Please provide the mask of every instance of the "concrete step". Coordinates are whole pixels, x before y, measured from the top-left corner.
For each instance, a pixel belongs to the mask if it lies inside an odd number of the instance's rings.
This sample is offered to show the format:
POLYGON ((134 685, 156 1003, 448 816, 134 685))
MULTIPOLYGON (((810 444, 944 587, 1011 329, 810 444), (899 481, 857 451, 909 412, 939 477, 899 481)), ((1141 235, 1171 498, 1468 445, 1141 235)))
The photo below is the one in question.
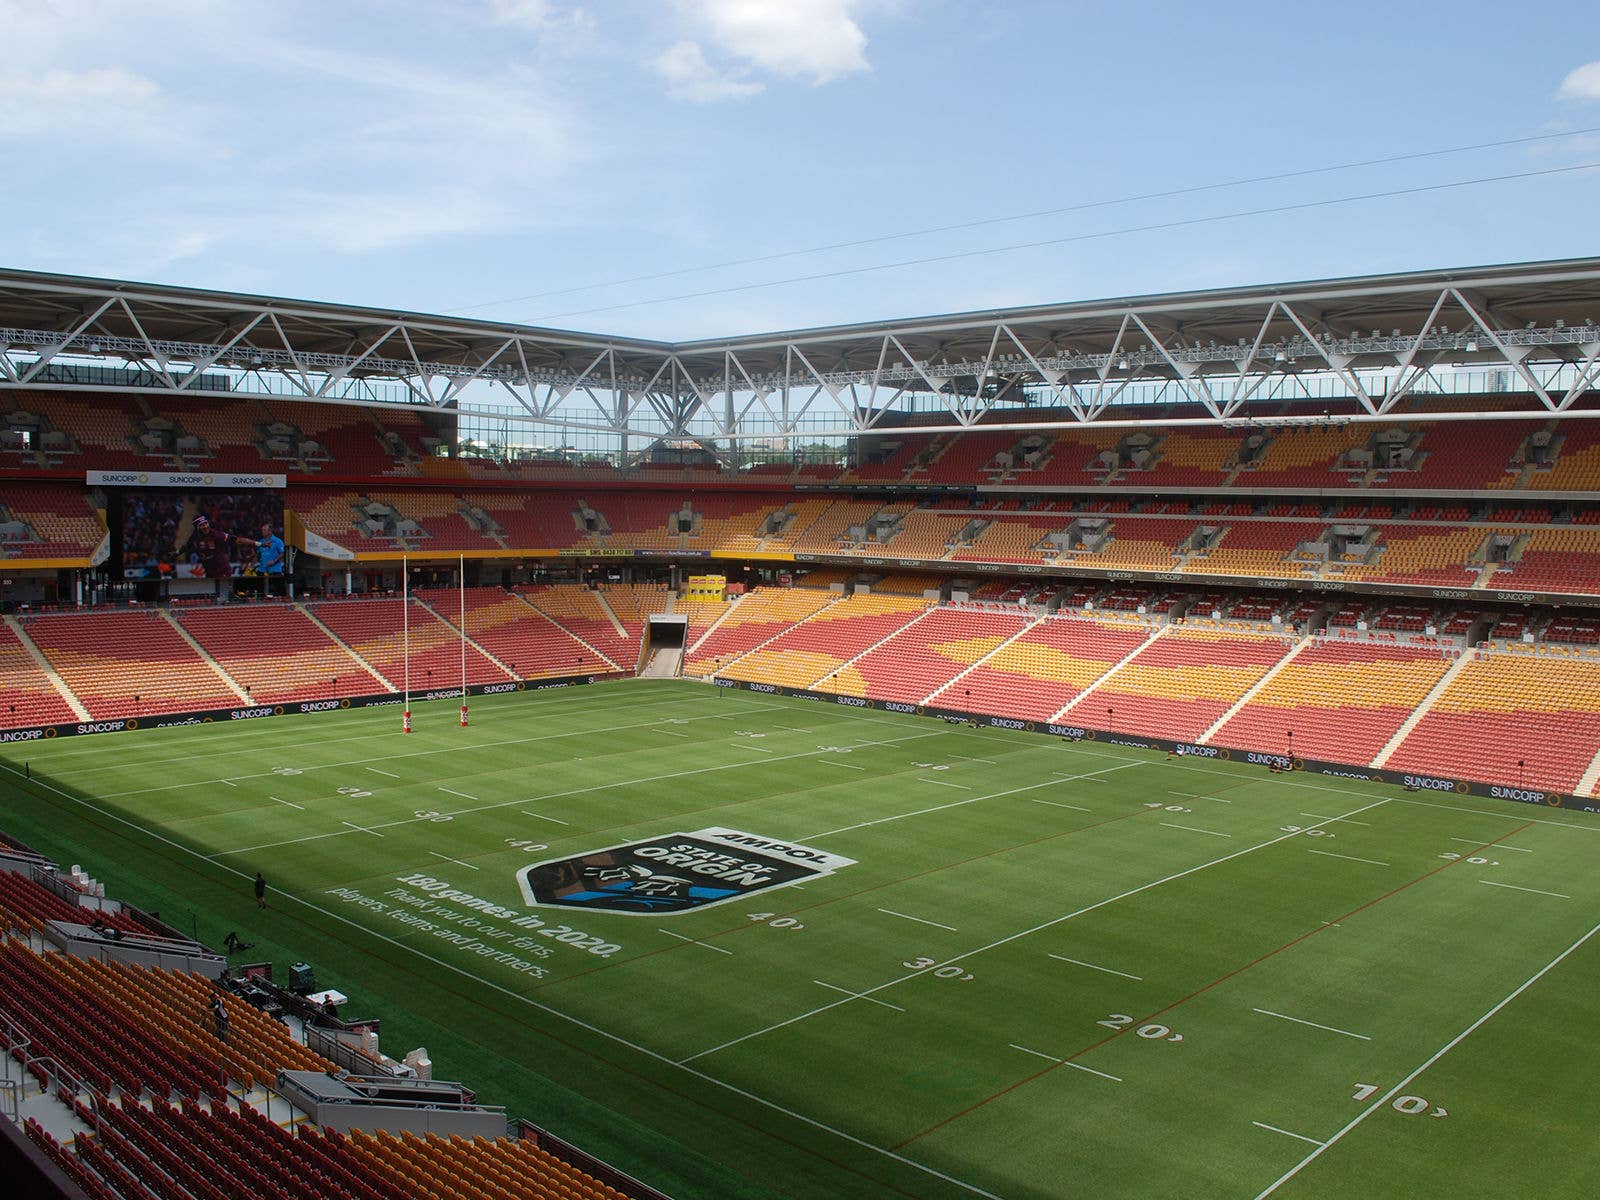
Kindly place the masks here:
POLYGON ((925 705, 933 702, 934 698, 942 692, 954 686, 1000 651, 1020 638, 1043 621, 1044 617, 1034 617, 1014 634, 1006 639, 931 693, 924 697, 919 703, 925 705))
POLYGON ((1304 638, 1294 645, 1288 654, 1274 665, 1253 685, 1210 727, 1197 740, 1197 744, 1209 744, 1209 739, 1217 733, 1221 728, 1262 690, 1266 687, 1275 676, 1286 667, 1311 643, 1312 639, 1304 638))
POLYGON ((1461 656, 1441 678, 1378 754, 1369 765, 1378 768, 1383 767, 1409 734, 1423 718, 1434 703, 1464 667, 1476 658, 1476 651, 1467 650, 1461 656))
POLYGON ((21 644, 63 700, 81 721, 91 721, 91 715, 67 685, 42 651, 27 634, 21 623, 15 617, 7 616, 3 619, 16 635, 21 644))
POLYGON ((1158 625, 1148 637, 1120 660, 1111 666, 1087 687, 1049 718, 1052 723, 1059 722, 1065 715, 1087 699, 1100 685, 1109 679, 1160 636, 1166 627, 1158 625))
POLYGON ((1600 796, 1600 752, 1596 757, 1580 780, 1575 789, 1575 794, 1587 796, 1600 796))
POLYGON ((322 633, 343 650, 357 664, 369 672, 391 693, 397 693, 401 690, 383 675, 374 664, 367 660, 313 613, 306 604, 298 603, 293 606, 320 629, 322 633))
POLYGON ((159 613, 200 656, 211 668, 231 691, 246 705, 255 703, 247 690, 229 675, 225 668, 203 647, 177 619, 169 609, 158 609, 159 613))

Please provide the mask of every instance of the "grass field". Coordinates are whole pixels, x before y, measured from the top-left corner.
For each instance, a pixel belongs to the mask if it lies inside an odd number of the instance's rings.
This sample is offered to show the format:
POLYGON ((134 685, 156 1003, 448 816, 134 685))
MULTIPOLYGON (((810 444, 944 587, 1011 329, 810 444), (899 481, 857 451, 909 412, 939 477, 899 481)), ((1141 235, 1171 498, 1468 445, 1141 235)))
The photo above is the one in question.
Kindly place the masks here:
POLYGON ((1597 1196, 1593 1083, 1600 1056, 1600 821, 1563 812, 1196 760, 664 680, 484 699, 463 731, 447 703, 422 707, 409 737, 392 708, 8 746, 14 768, 0 793, 0 825, 215 944, 236 928, 281 967, 302 957, 354 1001, 344 1015, 381 1015, 390 1054, 426 1042, 440 1074, 567 1136, 678 1197, 1108 1197, 1597 1196), (719 825, 855 860, 827 876, 696 911, 644 915, 528 907, 515 873, 539 861, 719 825), (428 893, 424 878, 545 923, 535 930, 428 893), (247 881, 259 868, 272 884, 272 909, 258 914, 247 881))

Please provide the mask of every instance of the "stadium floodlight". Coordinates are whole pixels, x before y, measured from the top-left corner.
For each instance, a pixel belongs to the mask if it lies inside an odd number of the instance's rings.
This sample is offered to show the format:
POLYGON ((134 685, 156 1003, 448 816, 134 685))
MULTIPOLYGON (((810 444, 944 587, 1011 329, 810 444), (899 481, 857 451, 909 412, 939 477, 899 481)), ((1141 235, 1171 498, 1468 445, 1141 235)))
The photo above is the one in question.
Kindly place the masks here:
POLYGON ((1280 346, 1276 351, 1273 360, 1280 363, 1286 361, 1287 357, 1285 350, 1280 346))
POLYGON ((102 348, 100 342, 96 341, 91 341, 88 346, 89 353, 99 354, 102 348))
POLYGON ((1465 345, 1465 350, 1470 353, 1478 352, 1479 346, 1478 339, 1474 336, 1470 336, 1465 345))
POLYGON ((1121 356, 1117 362, 1117 369, 1127 371, 1129 367, 1129 362, 1126 356, 1121 356))

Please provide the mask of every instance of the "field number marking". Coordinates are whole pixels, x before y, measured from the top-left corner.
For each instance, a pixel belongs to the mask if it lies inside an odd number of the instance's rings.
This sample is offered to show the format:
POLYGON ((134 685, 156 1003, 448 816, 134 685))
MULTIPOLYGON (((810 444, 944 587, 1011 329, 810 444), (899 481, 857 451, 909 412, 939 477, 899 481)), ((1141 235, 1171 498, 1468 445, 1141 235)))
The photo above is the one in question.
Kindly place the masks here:
MULTIPOLYGON (((1183 1035, 1173 1032, 1168 1026, 1158 1023, 1148 1023, 1134 1030, 1137 1036, 1146 1040, 1180 1043, 1184 1041, 1183 1035)), ((1120 1031, 1132 1026, 1136 1018, 1130 1015, 1113 1013, 1106 1018, 1095 1022, 1098 1025, 1120 1031)))
POLYGON ((432 810, 414 810, 414 816, 417 820, 437 823, 448 822, 454 819, 451 815, 432 810))
POLYGON ((1144 807, 1151 809, 1160 809, 1167 812, 1176 813, 1191 813, 1193 809, 1178 805, 1164 805, 1159 802, 1146 802, 1144 807))
POLYGON ((283 776, 296 776, 302 774, 302 770, 297 768, 285 767, 273 768, 271 774, 283 776))
MULTIPOLYGON (((1449 1115, 1448 1110, 1442 1106, 1435 1106, 1427 1099, 1414 1095, 1396 1096, 1390 1103, 1390 1107, 1403 1115, 1420 1115, 1432 1110, 1430 1115, 1436 1118, 1443 1118, 1449 1115)), ((1357 1084, 1352 1099, 1358 1102, 1368 1100, 1380 1090, 1379 1085, 1357 1084)))
POLYGON ((352 786, 337 788, 337 794, 353 798, 366 798, 374 795, 371 791, 352 786))
POLYGON ((524 839, 506 838, 505 845, 529 852, 536 852, 545 850, 549 848, 547 844, 524 839))
MULTIPOLYGON (((954 979, 962 981, 973 981, 975 976, 959 965, 948 964, 929 971, 934 977, 944 979, 954 979)), ((926 971, 934 966, 938 960, 925 956, 902 962, 902 966, 908 969, 918 971, 926 971)))
MULTIPOLYGON (((1279 828, 1286 833, 1302 833, 1312 837, 1321 837, 1334 838, 1338 835, 1322 829, 1301 827, 1297 825, 1284 825, 1279 828)), ((1337 818, 1328 818, 1332 820, 1337 818)))
POLYGON ((785 916, 777 916, 772 913, 752 913, 746 915, 751 922, 765 922, 769 928, 800 931, 806 927, 803 923, 794 918, 785 916))
POLYGON ((1497 861, 1493 861, 1481 855, 1466 856, 1453 852, 1446 852, 1439 855, 1440 859, 1453 860, 1460 860, 1464 858, 1469 864, 1478 865, 1497 866, 1502 865, 1497 861))
MULTIPOLYGON (((1501 844, 1496 849, 1525 853, 1533 853, 1528 849, 1501 844)), ((1451 837, 1449 840, 1480 846, 1484 843, 1478 839, 1469 839, 1465 838, 1451 837)))

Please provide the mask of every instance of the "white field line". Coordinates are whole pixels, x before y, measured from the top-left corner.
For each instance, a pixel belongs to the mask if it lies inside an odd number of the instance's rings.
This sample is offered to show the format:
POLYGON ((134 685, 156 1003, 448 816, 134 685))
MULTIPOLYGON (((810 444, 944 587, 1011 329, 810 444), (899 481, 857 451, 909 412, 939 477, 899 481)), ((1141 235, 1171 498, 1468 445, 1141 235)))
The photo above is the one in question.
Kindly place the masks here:
POLYGON ((236 787, 238 785, 227 779, 224 779, 219 781, 229 787, 236 787))
POLYGON ((658 928, 658 931, 670 937, 727 955, 731 955, 733 951, 690 937, 667 930, 658 928))
POLYGON ((865 999, 871 1003, 903 1013, 907 1011, 904 1008, 876 998, 853 992, 848 989, 819 980, 813 980, 814 983, 824 988, 860 999, 865 999))
POLYGON ((1409 1087, 1420 1076, 1453 1049, 1600 932, 1600 924, 1596 924, 1568 947, 1464 1029, 1386 1093, 1377 1098, 1329 1139, 1256 1195, 1255 1200, 1265 1200, 1300 1173, 1303 1169, 1409 1087))
MULTIPOLYGON (((740 762, 695 768, 648 777, 608 782, 571 790, 457 810, 447 815, 458 817, 517 805, 590 793, 616 787, 623 787, 739 768, 760 760, 745 760, 740 762)), ((215 852, 208 856, 214 860, 227 856, 285 845, 297 844, 332 837, 344 836, 344 832, 336 830, 277 842, 215 852)), ((388 822, 375 823, 375 828, 388 828, 419 822, 425 818, 408 817, 388 822)), ((930 736, 936 736, 936 732, 909 735, 905 738, 887 740, 876 744, 884 744, 930 736)), ((771 761, 809 757, 820 752, 812 751, 787 755, 771 761)))
POLYGON ((992 765, 999 765, 994 760, 986 758, 980 758, 956 754, 951 756, 964 761, 982 763, 992 765))
POLYGON ((1338 1034, 1355 1039, 1366 1041, 1372 1041, 1371 1037, 1346 1030, 1295 1017, 1269 1010, 1253 1008, 1254 1012, 1298 1024, 1338 1034))
POLYGON ((371 772, 386 776, 390 778, 398 779, 402 778, 400 775, 369 766, 365 769, 371 772))
MULTIPOLYGON (((376 832, 372 829, 365 827, 346 821, 340 823, 345 825, 351 830, 366 833, 376 837, 382 838, 386 835, 376 832)), ((334 834, 328 836, 343 836, 340 834, 334 834)))
POLYGON ((893 910, 878 908, 878 912, 926 925, 931 926, 954 932, 959 932, 957 928, 937 922, 916 917, 893 910))
MULTIPOLYGON (((1479 810, 1435 802, 1423 801, 1407 796, 1394 795, 1385 798, 1397 803, 1434 808, 1461 813, 1524 823, 1531 821, 1536 824, 1558 827, 1590 833, 1600 833, 1600 823, 1581 823, 1522 817, 1516 813, 1479 810)), ((1273 779, 1270 786, 1299 788, 1361 799, 1371 799, 1371 793, 1345 788, 1283 780, 1273 779)), ((1191 771, 1238 779, 1241 783, 1266 782, 1258 777, 1220 767, 1207 768, 1175 763, 1164 763, 1167 769, 1191 771)), ((1082 750, 1074 752, 1099 757, 1121 757, 1082 750)))
MULTIPOLYGON (((367 765, 376 761, 393 762, 406 759, 444 754, 459 754, 464 749, 473 752, 504 746, 521 745, 581 736, 612 733, 649 727, 661 723, 654 721, 636 724, 585 729, 566 732, 476 743, 466 747, 447 746, 401 754, 389 754, 375 759, 371 758, 324 764, 311 764, 299 769, 302 773, 367 765)), ((105 794, 103 800, 192 787, 209 786, 219 780, 208 779, 105 794)), ((724 713, 712 713, 683 720, 732 719, 740 714, 729 711, 724 713)), ((273 776, 274 771, 232 776, 238 781, 273 776)), ((759 708, 771 708, 780 706, 764 705, 759 708)), ((522 769, 521 765, 504 770, 522 769)), ((368 734, 365 740, 370 742, 372 735, 368 734)))
POLYGON ((1231 834, 1194 827, 1164 821, 1159 823, 1166 827, 1215 836, 1219 837, 1230 838, 1234 836, 1231 834))
POLYGON ((1068 1066, 1115 1082, 1123 1082, 1122 1078, 1056 1056, 1011 1043, 1010 1048, 1062 1065, 1068 1066))
POLYGON ((274 796, 270 796, 269 798, 281 804, 304 811, 304 806, 290 802, 274 796))
POLYGON ((1142 981, 1142 977, 1098 965, 1056 954, 1050 953, 1047 957, 1072 964, 1136 981, 1142 981))
POLYGON ((470 795, 445 787, 439 787, 438 790, 442 792, 475 802, 480 798, 470 795))
MULTIPOLYGON (((59 758, 70 759, 120 753, 123 757, 122 761, 99 766, 84 766, 75 768, 76 772, 112 770, 125 771, 131 767, 166 765, 193 762, 193 755, 156 759, 129 758, 127 743, 113 738, 92 739, 93 744, 60 753, 59 758)), ((262 749, 276 749, 275 744, 282 736, 281 727, 273 727, 271 722, 246 722, 240 728, 231 730, 226 734, 208 735, 208 745, 219 743, 227 748, 226 753, 254 753, 253 748, 229 745, 238 742, 261 741, 268 744, 262 749)), ((596 711, 618 711, 615 701, 585 705, 569 700, 570 708, 564 706, 562 712, 576 715, 596 711)), ((315 744, 321 746, 353 742, 370 742, 374 735, 371 731, 361 734, 335 738, 318 739, 315 744)), ((690 701, 678 699, 652 701, 620 706, 624 712, 672 704, 680 706, 690 701)), ((580 729, 570 736, 590 732, 580 729)), ((762 709, 777 707, 773 705, 761 705, 762 709)), ((361 710, 374 713, 379 710, 361 710)))
MULTIPOLYGON (((283 898, 412 955, 435 966, 571 1026, 578 1028, 665 1066, 676 1068, 704 1083, 837 1138, 988 1200, 1003 1200, 995 1194, 914 1159, 786 1107, 756 1093, 675 1060, 666 1055, 547 1004, 352 919, 345 914, 291 894, 283 898)), ((193 848, 139 824, 114 811, 83 799, 39 779, 32 783, 89 810, 242 879, 251 879, 250 872, 214 862, 193 848)), ((9 763, 0 762, 0 768, 19 775, 9 763)))
POLYGON ((934 785, 965 790, 974 790, 971 786, 967 785, 922 778, 918 777, 916 781, 934 785))
POLYGON ((1095 811, 1081 806, 1072 805, 1038 798, 1034 797, 1029 799, 1034 803, 1088 813, 1095 811))
POLYGON ((658 732, 663 733, 670 736, 674 736, 682 738, 691 738, 690 734, 672 730, 659 730, 658 732))
POLYGON ((775 753, 776 751, 772 748, 754 744, 747 739, 728 744, 732 747, 753 750, 764 753, 775 753))
MULTIPOLYGON (((858 823, 810 835, 801 840, 808 842, 816 839, 953 808, 1045 787, 1054 786, 1062 780, 1053 779, 1025 785, 913 811, 858 823)), ((1119 767, 1109 768, 1095 774, 1102 774, 1144 764, 1138 763, 1128 763, 1119 767)))
POLYGON ((519 810, 521 814, 561 825, 569 825, 569 822, 542 814, 536 813, 526 810, 519 810))
MULTIPOLYGON (((1321 814, 1308 812, 1300 812, 1299 815, 1316 819, 1328 819, 1325 814, 1321 814)), ((1370 827, 1370 823, 1353 821, 1345 823, 1370 827)), ((1481 841, 1473 843, 1476 845, 1482 845, 1481 841)))
POLYGON ((1299 1134, 1257 1121, 1252 1121, 1251 1124, 1259 1128, 1312 1144, 1321 1147, 1324 1143, 1308 1136, 1299 1134))
MULTIPOLYGON (((1495 850, 1505 850, 1524 853, 1531 853, 1534 851, 1524 848, 1515 847, 1503 844, 1496 844, 1495 850)), ((1482 839, 1469 839, 1456 837, 1452 837, 1448 840, 1470 844, 1477 846, 1483 846, 1482 839)))
POLYGON ((1320 850, 1312 849, 1309 853, 1327 857, 1331 857, 1385 867, 1392 865, 1390 863, 1320 850))
POLYGON ((1487 880, 1479 880, 1480 883, 1490 886, 1536 894, 1557 898, 1572 899, 1569 895, 1557 893, 1487 880))
POLYGON ((829 759, 818 759, 819 762, 839 767, 860 771, 865 771, 865 768, 829 759))
MULTIPOLYGON (((1281 833, 1270 839, 1140 885, 1013 933, 924 968, 907 973, 866 990, 863 994, 879 992, 947 966, 956 965, 972 958, 1144 892, 1232 860, 1304 835, 1304 830, 1291 833, 1281 833)), ((689 1056, 681 1061, 686 1063, 799 1022, 836 1006, 828 1004, 750 1032, 689 1056)), ((1381 798, 1341 816, 1355 816, 1389 803, 1388 798, 1381 798)))
POLYGON ((468 869, 479 870, 479 866, 433 851, 428 851, 431 855, 450 862, 468 869))

